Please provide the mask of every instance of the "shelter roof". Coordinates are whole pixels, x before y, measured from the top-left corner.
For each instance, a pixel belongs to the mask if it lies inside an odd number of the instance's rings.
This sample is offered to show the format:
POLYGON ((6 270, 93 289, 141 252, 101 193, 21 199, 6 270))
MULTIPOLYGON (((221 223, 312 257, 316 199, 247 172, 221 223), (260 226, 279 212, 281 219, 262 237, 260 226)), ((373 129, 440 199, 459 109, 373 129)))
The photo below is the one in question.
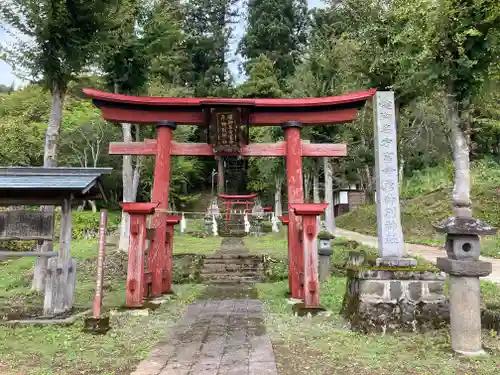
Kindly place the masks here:
POLYGON ((102 186, 102 175, 110 173, 112 168, 54 168, 32 167, 0 167, 0 204, 59 204, 65 198, 72 196, 74 201, 101 199, 106 199, 102 186))

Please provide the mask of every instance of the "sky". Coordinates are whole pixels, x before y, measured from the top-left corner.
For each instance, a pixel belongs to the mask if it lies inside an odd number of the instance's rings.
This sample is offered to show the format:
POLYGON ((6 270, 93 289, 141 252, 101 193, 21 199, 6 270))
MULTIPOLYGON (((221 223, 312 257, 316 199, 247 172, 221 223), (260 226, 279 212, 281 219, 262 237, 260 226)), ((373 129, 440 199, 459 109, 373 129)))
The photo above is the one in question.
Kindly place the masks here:
MULTIPOLYGON (((0 60, 0 84, 10 86, 13 82, 16 87, 22 86, 24 82, 20 78, 16 77, 10 66, 4 62, 5 61, 0 60)), ((237 24, 236 29, 235 27, 233 42, 231 46, 231 54, 234 55, 238 42, 244 33, 244 24, 237 24)), ((239 76, 238 69, 238 65, 239 61, 237 58, 236 61, 230 63, 229 66, 231 70, 237 81, 237 82, 241 82, 245 77, 239 76)), ((12 42, 10 36, 6 33, 4 29, 0 27, 0 44, 12 42)), ((324 6, 323 0, 308 0, 309 8, 320 7, 320 8, 324 6)))

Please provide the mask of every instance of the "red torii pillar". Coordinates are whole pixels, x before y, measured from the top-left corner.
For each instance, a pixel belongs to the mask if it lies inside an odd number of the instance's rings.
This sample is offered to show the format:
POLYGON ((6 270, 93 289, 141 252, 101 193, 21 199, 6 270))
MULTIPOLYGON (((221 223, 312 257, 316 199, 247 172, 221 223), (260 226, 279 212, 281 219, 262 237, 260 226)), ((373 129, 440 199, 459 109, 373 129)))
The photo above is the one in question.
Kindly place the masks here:
POLYGON ((317 235, 317 229, 316 220, 317 216, 324 212, 328 204, 326 203, 319 203, 315 204, 293 204, 289 206, 296 216, 302 216, 302 223, 299 231, 301 239, 301 243, 303 258, 303 267, 304 271, 303 282, 303 296, 304 301, 303 305, 298 307, 310 312, 323 310, 320 305, 319 294, 318 260, 317 235))
POLYGON ((144 265, 146 246, 147 233, 146 220, 147 215, 153 214, 158 203, 146 203, 124 202, 119 204, 124 211, 130 215, 130 239, 128 253, 128 263, 126 289, 126 307, 138 307, 142 306, 144 290, 144 284, 145 280, 144 273, 144 265))
MULTIPOLYGON (((151 297, 157 297, 161 296, 164 290, 163 279, 169 277, 171 281, 172 268, 163 268, 168 264, 171 264, 171 258, 169 263, 166 248, 167 217, 171 164, 171 151, 173 132, 176 128, 176 123, 171 121, 160 121, 156 123, 157 129, 156 156, 154 174, 154 180, 152 192, 152 202, 159 203, 152 220, 152 226, 155 230, 154 244, 149 257, 152 274, 152 278, 151 297), (164 271, 166 274, 164 278, 164 271)), ((171 288, 166 292, 171 292, 171 288)))
POLYGON ((166 233, 165 250, 166 256, 164 265, 163 270, 164 274, 162 288, 162 294, 168 294, 172 293, 173 261, 173 248, 174 226, 180 222, 182 216, 167 216, 166 219, 167 230, 166 233))
POLYGON ((283 129, 286 143, 286 152, 285 156, 286 160, 287 189, 288 195, 288 217, 289 221, 288 226, 288 254, 289 276, 289 292, 293 298, 301 299, 304 298, 301 282, 304 272, 303 265, 304 261, 300 243, 299 234, 300 218, 297 217, 291 208, 291 204, 303 203, 303 186, 302 163, 302 148, 300 136, 301 123, 296 121, 290 121, 282 124, 281 127, 283 129))

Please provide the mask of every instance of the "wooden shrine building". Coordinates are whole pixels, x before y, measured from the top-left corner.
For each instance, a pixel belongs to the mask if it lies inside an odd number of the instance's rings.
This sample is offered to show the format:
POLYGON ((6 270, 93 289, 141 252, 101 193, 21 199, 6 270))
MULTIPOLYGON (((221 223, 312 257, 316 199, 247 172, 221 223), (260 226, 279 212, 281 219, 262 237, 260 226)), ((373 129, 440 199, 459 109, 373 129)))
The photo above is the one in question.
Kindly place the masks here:
POLYGON ((59 241, 59 251, 33 251, 19 252, 6 249, 0 249, 0 258, 11 257, 37 257, 35 271, 38 275, 38 283, 35 288, 44 294, 44 316, 54 316, 72 310, 74 299, 76 268, 76 260, 71 257, 71 238, 72 228, 71 205, 80 203, 85 200, 94 200, 105 199, 104 191, 102 185, 102 175, 110 173, 112 168, 54 168, 32 167, 0 167, 0 206, 23 206, 21 210, 8 210, 0 212, 0 240, 21 240, 54 241, 54 216, 52 212, 42 212, 38 210, 25 210, 25 206, 34 205, 61 206, 61 217, 59 241))
POLYGON ((105 120, 142 124, 155 124, 157 128, 157 139, 146 139, 142 142, 123 143, 119 142, 110 144, 110 154, 125 155, 156 155, 152 201, 158 205, 153 216, 154 245, 150 252, 150 265, 153 274, 152 285, 152 297, 162 294, 162 272, 172 273, 172 269, 163 269, 165 250, 165 239, 170 178, 170 157, 179 155, 188 156, 237 157, 285 157, 288 192, 289 216, 288 228, 289 288, 293 297, 303 298, 307 305, 319 301, 317 278, 307 279, 307 275, 318 254, 305 254, 312 247, 303 245, 304 238, 312 241, 316 229, 311 227, 306 231, 302 230, 302 216, 307 217, 319 214, 318 207, 309 209, 293 204, 303 204, 302 157, 342 157, 347 155, 346 144, 312 144, 301 141, 300 127, 347 123, 356 119, 358 110, 375 94, 375 89, 339 96, 320 98, 286 99, 187 98, 166 98, 129 96, 88 89, 83 89, 85 93, 101 111, 105 120), (284 141, 276 143, 249 143, 249 127, 280 125, 284 133, 284 141), (186 124, 199 126, 205 129, 208 143, 178 143, 172 140, 176 127, 186 124), (305 232, 306 236, 300 240, 305 232))

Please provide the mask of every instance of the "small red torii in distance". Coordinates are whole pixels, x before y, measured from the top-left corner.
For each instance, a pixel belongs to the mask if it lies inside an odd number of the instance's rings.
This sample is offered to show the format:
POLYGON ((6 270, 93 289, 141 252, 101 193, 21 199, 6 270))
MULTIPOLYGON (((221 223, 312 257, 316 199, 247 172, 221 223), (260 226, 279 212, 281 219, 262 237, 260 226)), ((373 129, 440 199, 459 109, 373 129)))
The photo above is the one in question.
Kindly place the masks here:
POLYGON ((304 255, 299 236, 301 220, 290 207, 294 204, 303 203, 302 157, 340 157, 348 155, 346 144, 312 144, 301 141, 300 128, 304 125, 315 126, 350 122, 356 119, 357 111, 376 93, 374 89, 345 95, 321 98, 285 99, 182 98, 165 98, 128 96, 84 88, 84 92, 100 109, 105 120, 157 125, 157 138, 132 143, 114 142, 110 144, 109 153, 117 155, 156 155, 152 201, 159 204, 153 216, 152 224, 155 231, 154 246, 150 251, 152 282, 151 296, 156 297, 162 294, 162 271, 171 274, 171 261, 163 262, 163 253, 171 258, 171 251, 166 252, 166 247, 172 245, 167 237, 167 214, 170 180, 171 156, 230 156, 253 157, 285 157, 288 193, 288 239, 289 291, 294 298, 304 298, 304 290, 299 279, 304 273, 304 255), (285 140, 277 143, 248 144, 248 135, 243 125, 258 126, 281 125, 285 140), (173 140, 173 132, 177 125, 196 125, 208 128, 210 143, 178 143, 173 140), (167 269, 163 269, 163 264, 168 264, 167 269))

